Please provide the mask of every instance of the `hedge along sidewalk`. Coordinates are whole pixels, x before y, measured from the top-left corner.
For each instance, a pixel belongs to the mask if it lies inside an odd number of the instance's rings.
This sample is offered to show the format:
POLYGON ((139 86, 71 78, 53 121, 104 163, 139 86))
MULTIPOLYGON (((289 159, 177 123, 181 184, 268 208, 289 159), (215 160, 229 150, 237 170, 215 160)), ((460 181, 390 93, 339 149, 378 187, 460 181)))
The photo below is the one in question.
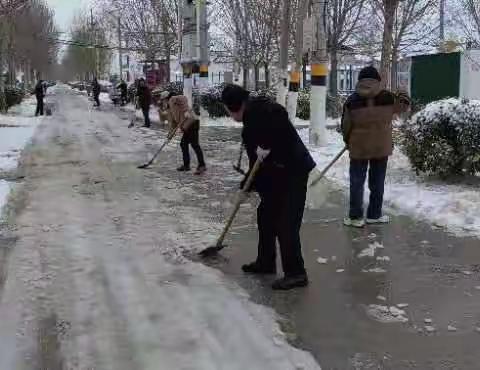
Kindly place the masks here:
MULTIPOLYGON (((438 180, 433 180, 425 176, 417 176, 411 166, 407 157, 396 148, 393 155, 390 159, 386 182, 385 199, 387 207, 386 211, 395 214, 401 214, 411 216, 425 221, 436 228, 440 227, 458 235, 467 235, 480 237, 480 193, 475 185, 461 185, 447 184, 438 180)), ((308 144, 308 129, 300 129, 300 135, 309 148, 320 170, 326 166, 344 146, 342 137, 336 130, 327 130, 328 145, 324 148, 314 148, 308 144)), ((335 186, 348 193, 349 185, 349 157, 346 153, 329 172, 326 177, 331 180, 335 186)), ((365 193, 365 199, 369 196, 368 188, 365 193)), ((349 211, 345 208, 345 214, 349 211)), ((297 119, 297 123, 302 120, 297 119)))

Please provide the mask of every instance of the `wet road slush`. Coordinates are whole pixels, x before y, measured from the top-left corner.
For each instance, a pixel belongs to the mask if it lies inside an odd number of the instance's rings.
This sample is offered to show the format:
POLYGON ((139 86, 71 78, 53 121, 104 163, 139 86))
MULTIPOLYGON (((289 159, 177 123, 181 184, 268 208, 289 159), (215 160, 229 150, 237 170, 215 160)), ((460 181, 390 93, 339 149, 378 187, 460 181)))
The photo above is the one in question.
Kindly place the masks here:
POLYGON ((480 332, 480 253, 477 240, 456 237, 404 216, 393 217, 392 224, 384 226, 368 226, 361 230, 345 228, 342 224, 346 200, 339 191, 330 191, 327 202, 320 210, 306 210, 302 232, 303 252, 311 283, 308 288, 284 293, 272 292, 269 286, 274 277, 258 277, 245 275, 241 271, 242 264, 250 262, 256 258, 257 234, 253 207, 247 225, 237 225, 230 238, 230 247, 224 250, 214 265, 238 281, 241 286, 249 292, 254 301, 272 307, 282 318, 282 327, 292 343, 313 353, 324 369, 477 369, 480 356, 476 350, 480 332))

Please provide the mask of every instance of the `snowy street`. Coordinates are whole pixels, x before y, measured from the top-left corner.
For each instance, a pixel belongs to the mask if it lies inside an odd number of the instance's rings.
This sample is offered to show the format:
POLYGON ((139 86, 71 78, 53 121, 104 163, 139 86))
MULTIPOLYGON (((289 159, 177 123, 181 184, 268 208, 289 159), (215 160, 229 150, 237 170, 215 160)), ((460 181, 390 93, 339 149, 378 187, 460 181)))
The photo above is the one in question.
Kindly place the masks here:
POLYGON ((317 365, 311 356, 287 346, 271 311, 252 304, 241 290, 215 270, 184 260, 180 249, 201 248, 212 242, 221 225, 215 211, 206 209, 210 190, 221 189, 228 190, 220 180, 230 164, 225 161, 225 145, 218 141, 208 142, 211 174, 206 180, 178 175, 175 170, 177 147, 172 145, 152 170, 142 172, 135 167, 145 160, 157 146, 165 132, 126 129, 129 121, 119 119, 110 108, 89 113, 90 101, 66 88, 59 87, 56 99, 59 107, 52 118, 45 118, 38 129, 33 142, 23 156, 19 173, 27 177, 11 196, 7 223, 2 234, 0 296, 0 369, 102 369, 122 370, 145 369, 244 369, 247 360, 249 369, 317 369, 317 365))
MULTIPOLYGON (((12 191, 2 222, 0 256, 0 369, 158 370, 187 369, 243 370, 360 369, 477 369, 480 357, 476 346, 480 337, 480 252, 477 239, 450 235, 410 216, 394 216, 392 225, 355 230, 345 229, 342 224, 346 204, 345 191, 331 185, 322 209, 306 211, 302 233, 305 261, 311 281, 309 288, 283 293, 274 292, 269 288, 273 277, 259 278, 243 275, 239 266, 253 259, 257 249, 255 198, 243 206, 227 240, 228 246, 219 258, 204 264, 195 253, 215 242, 230 208, 241 177, 231 168, 238 155, 240 128, 208 121, 201 130, 201 142, 206 153, 208 172, 202 177, 178 173, 175 169, 181 160, 177 137, 148 171, 136 168, 150 158, 167 135, 163 128, 128 128, 130 113, 106 102, 96 111, 85 95, 60 85, 51 99, 57 107, 52 117, 26 119, 38 124, 32 143, 24 150, 17 170, 9 169, 8 178, 24 178, 12 191)), ((335 181, 346 168, 340 165, 330 174, 335 181)), ((329 158, 316 153, 316 160, 321 164, 329 158)), ((329 150, 333 153, 338 149, 333 144, 329 150)))

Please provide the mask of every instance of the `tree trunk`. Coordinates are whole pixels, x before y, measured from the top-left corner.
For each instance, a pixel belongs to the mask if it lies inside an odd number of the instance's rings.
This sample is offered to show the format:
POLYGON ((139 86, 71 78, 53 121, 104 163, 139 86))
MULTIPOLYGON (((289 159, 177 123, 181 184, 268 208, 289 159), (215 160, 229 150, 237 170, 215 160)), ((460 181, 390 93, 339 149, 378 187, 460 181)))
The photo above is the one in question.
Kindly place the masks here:
POLYGON ((269 65, 266 61, 264 64, 265 77, 265 81, 266 89, 269 89, 270 87, 270 74, 269 65))
POLYGON ((259 89, 259 66, 260 65, 256 64, 254 66, 254 85, 255 91, 258 91, 259 89))
POLYGON ((3 70, 5 53, 4 52, 4 41, 3 43, 5 32, 5 23, 1 21, 0 26, 0 113, 6 112, 7 107, 6 106, 6 102, 4 86, 3 70))
POLYGON ((170 83, 171 81, 171 69, 170 71, 171 54, 170 49, 167 48, 166 51, 166 60, 167 66, 166 64, 167 82, 170 83))
POLYGON ((302 65, 303 81, 303 89, 305 89, 306 88, 308 83, 307 78, 308 57, 308 54, 304 54, 302 61, 302 65))
POLYGON ((338 54, 336 48, 337 47, 332 47, 331 56, 331 61, 330 82, 330 93, 332 97, 336 98, 338 94, 338 54))
POLYGON ((398 68, 398 52, 396 48, 393 48, 392 52, 392 56, 391 75, 391 90, 394 91, 398 88, 397 84, 398 68))
POLYGON ((287 84, 288 78, 288 57, 290 34, 290 28, 289 30, 290 22, 290 0, 283 0, 283 4, 280 41, 280 80, 278 85, 277 96, 277 103, 278 103, 285 107, 286 105, 286 100, 288 92, 288 88, 287 84))
POLYGON ((380 71, 382 78, 384 88, 390 88, 391 84, 391 68, 393 40, 393 30, 395 17, 395 13, 398 5, 398 0, 383 0, 384 4, 384 12, 385 16, 382 46, 381 65, 380 71))
POLYGON ((248 66, 244 65, 243 66, 243 86, 246 90, 248 87, 248 80, 249 70, 248 66))

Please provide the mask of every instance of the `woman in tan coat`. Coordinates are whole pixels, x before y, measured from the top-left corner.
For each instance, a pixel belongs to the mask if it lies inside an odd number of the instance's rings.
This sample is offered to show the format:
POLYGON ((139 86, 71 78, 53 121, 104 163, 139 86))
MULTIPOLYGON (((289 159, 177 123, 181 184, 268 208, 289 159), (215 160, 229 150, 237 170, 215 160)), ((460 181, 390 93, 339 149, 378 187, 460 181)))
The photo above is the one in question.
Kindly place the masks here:
POLYGON ((206 171, 206 167, 202 150, 199 143, 199 136, 200 122, 199 118, 188 105, 188 101, 186 97, 182 95, 176 96, 169 94, 168 99, 168 119, 172 131, 178 128, 184 133, 180 143, 183 157, 183 165, 176 170, 183 172, 190 171, 190 155, 189 146, 191 145, 197 157, 198 165, 195 174, 200 175, 206 171))

